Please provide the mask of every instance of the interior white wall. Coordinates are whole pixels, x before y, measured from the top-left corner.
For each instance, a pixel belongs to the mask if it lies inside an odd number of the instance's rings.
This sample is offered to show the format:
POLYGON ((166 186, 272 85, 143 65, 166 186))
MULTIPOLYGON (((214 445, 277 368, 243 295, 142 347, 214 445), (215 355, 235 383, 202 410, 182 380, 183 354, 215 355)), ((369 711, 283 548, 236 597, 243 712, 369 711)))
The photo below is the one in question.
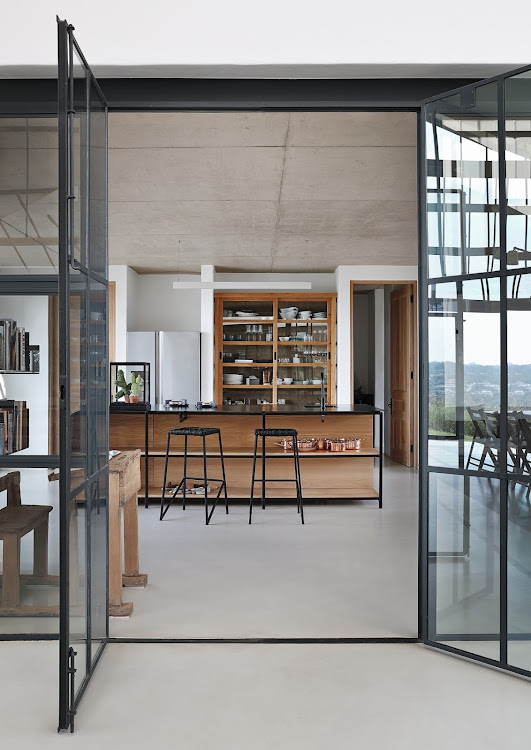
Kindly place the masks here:
POLYGON ((109 281, 114 281, 116 284, 116 291, 115 295, 116 309, 115 319, 116 323, 115 336, 116 334, 116 361, 126 361, 126 345, 127 323, 127 310, 128 304, 127 289, 128 267, 124 265, 110 265, 108 272, 109 281))
POLYGON ((418 271, 417 266, 339 266, 335 272, 337 295, 337 400, 338 404, 348 404, 351 400, 352 366, 351 325, 351 281, 412 281, 417 279, 418 271))
POLYGON ((32 454, 48 454, 48 372, 49 368, 48 335, 48 296, 1 296, 0 301, 0 318, 10 318, 16 321, 17 325, 26 329, 30 335, 30 345, 40 345, 40 374, 24 374, 0 375, 0 398, 26 401, 29 412, 29 447, 15 455, 32 454))
POLYGON ((420 0, 381 0, 377 3, 356 3, 351 0, 329 0, 326 5, 310 0, 270 0, 258 4, 244 0, 199 0, 179 4, 171 0, 155 0, 148 5, 140 0, 130 0, 127 4, 97 0, 87 4, 62 0, 27 0, 23 3, 3 3, 2 26, 10 32, 3 35, 0 64, 6 66, 34 65, 56 66, 56 14, 75 24, 77 37, 89 61, 96 70, 113 66, 149 66, 144 75, 157 73, 157 66, 200 65, 315 64, 330 65, 389 66, 389 76, 397 75, 398 66, 403 65, 414 71, 417 64, 473 64, 484 70, 486 63, 499 63, 508 68, 529 62, 529 32, 531 13, 528 3, 519 3, 517 23, 512 13, 501 13, 497 0, 485 0, 480 4, 458 0, 447 0, 442 13, 426 12, 426 4, 420 0))
POLYGON ((201 295, 200 290, 173 290, 173 282, 194 280, 198 276, 170 274, 136 274, 134 293, 130 295, 129 331, 171 331, 184 332, 200 330, 201 303, 201 295))

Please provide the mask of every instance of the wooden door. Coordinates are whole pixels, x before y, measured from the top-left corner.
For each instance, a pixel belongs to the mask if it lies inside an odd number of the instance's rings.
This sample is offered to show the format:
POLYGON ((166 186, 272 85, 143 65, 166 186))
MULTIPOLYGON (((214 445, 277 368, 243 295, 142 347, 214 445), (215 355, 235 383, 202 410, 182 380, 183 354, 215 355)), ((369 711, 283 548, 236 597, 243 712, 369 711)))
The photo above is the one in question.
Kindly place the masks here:
POLYGON ((391 404, 390 427, 390 456, 392 460, 407 466, 414 466, 413 440, 414 436, 413 414, 414 410, 414 353, 413 338, 414 310, 412 285, 404 285, 391 292, 391 404))

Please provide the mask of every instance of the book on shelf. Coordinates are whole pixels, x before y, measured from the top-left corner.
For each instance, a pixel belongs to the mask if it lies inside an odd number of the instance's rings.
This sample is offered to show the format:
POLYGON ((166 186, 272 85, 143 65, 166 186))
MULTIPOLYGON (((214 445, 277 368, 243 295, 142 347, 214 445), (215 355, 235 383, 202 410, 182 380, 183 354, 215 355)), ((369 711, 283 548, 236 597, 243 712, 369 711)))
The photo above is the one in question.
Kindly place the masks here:
POLYGON ((16 320, 8 319, 0 319, 0 370, 11 372, 26 372, 39 373, 39 346, 36 345, 30 346, 29 339, 29 332, 23 327, 17 326, 16 320))
POLYGON ((25 401, 5 400, 0 400, 0 455, 7 455, 28 448, 29 444, 29 412, 25 401))

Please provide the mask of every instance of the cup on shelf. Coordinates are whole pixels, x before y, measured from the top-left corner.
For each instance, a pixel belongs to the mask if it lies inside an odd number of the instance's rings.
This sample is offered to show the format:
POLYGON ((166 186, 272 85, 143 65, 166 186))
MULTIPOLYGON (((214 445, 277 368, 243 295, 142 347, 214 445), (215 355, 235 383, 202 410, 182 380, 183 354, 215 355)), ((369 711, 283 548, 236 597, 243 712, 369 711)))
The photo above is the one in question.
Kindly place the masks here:
POLYGON ((293 382, 293 378, 289 378, 283 378, 283 384, 286 385, 291 385, 293 382))

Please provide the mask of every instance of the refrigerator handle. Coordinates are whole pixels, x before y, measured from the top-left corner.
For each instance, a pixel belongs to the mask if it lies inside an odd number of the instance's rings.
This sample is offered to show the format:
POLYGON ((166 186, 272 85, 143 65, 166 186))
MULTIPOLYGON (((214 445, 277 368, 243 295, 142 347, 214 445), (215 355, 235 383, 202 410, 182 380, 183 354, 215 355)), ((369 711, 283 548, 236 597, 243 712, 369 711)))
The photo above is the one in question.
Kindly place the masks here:
POLYGON ((158 330, 155 334, 155 401, 157 406, 161 405, 162 379, 161 354, 161 343, 160 338, 162 333, 158 330))

